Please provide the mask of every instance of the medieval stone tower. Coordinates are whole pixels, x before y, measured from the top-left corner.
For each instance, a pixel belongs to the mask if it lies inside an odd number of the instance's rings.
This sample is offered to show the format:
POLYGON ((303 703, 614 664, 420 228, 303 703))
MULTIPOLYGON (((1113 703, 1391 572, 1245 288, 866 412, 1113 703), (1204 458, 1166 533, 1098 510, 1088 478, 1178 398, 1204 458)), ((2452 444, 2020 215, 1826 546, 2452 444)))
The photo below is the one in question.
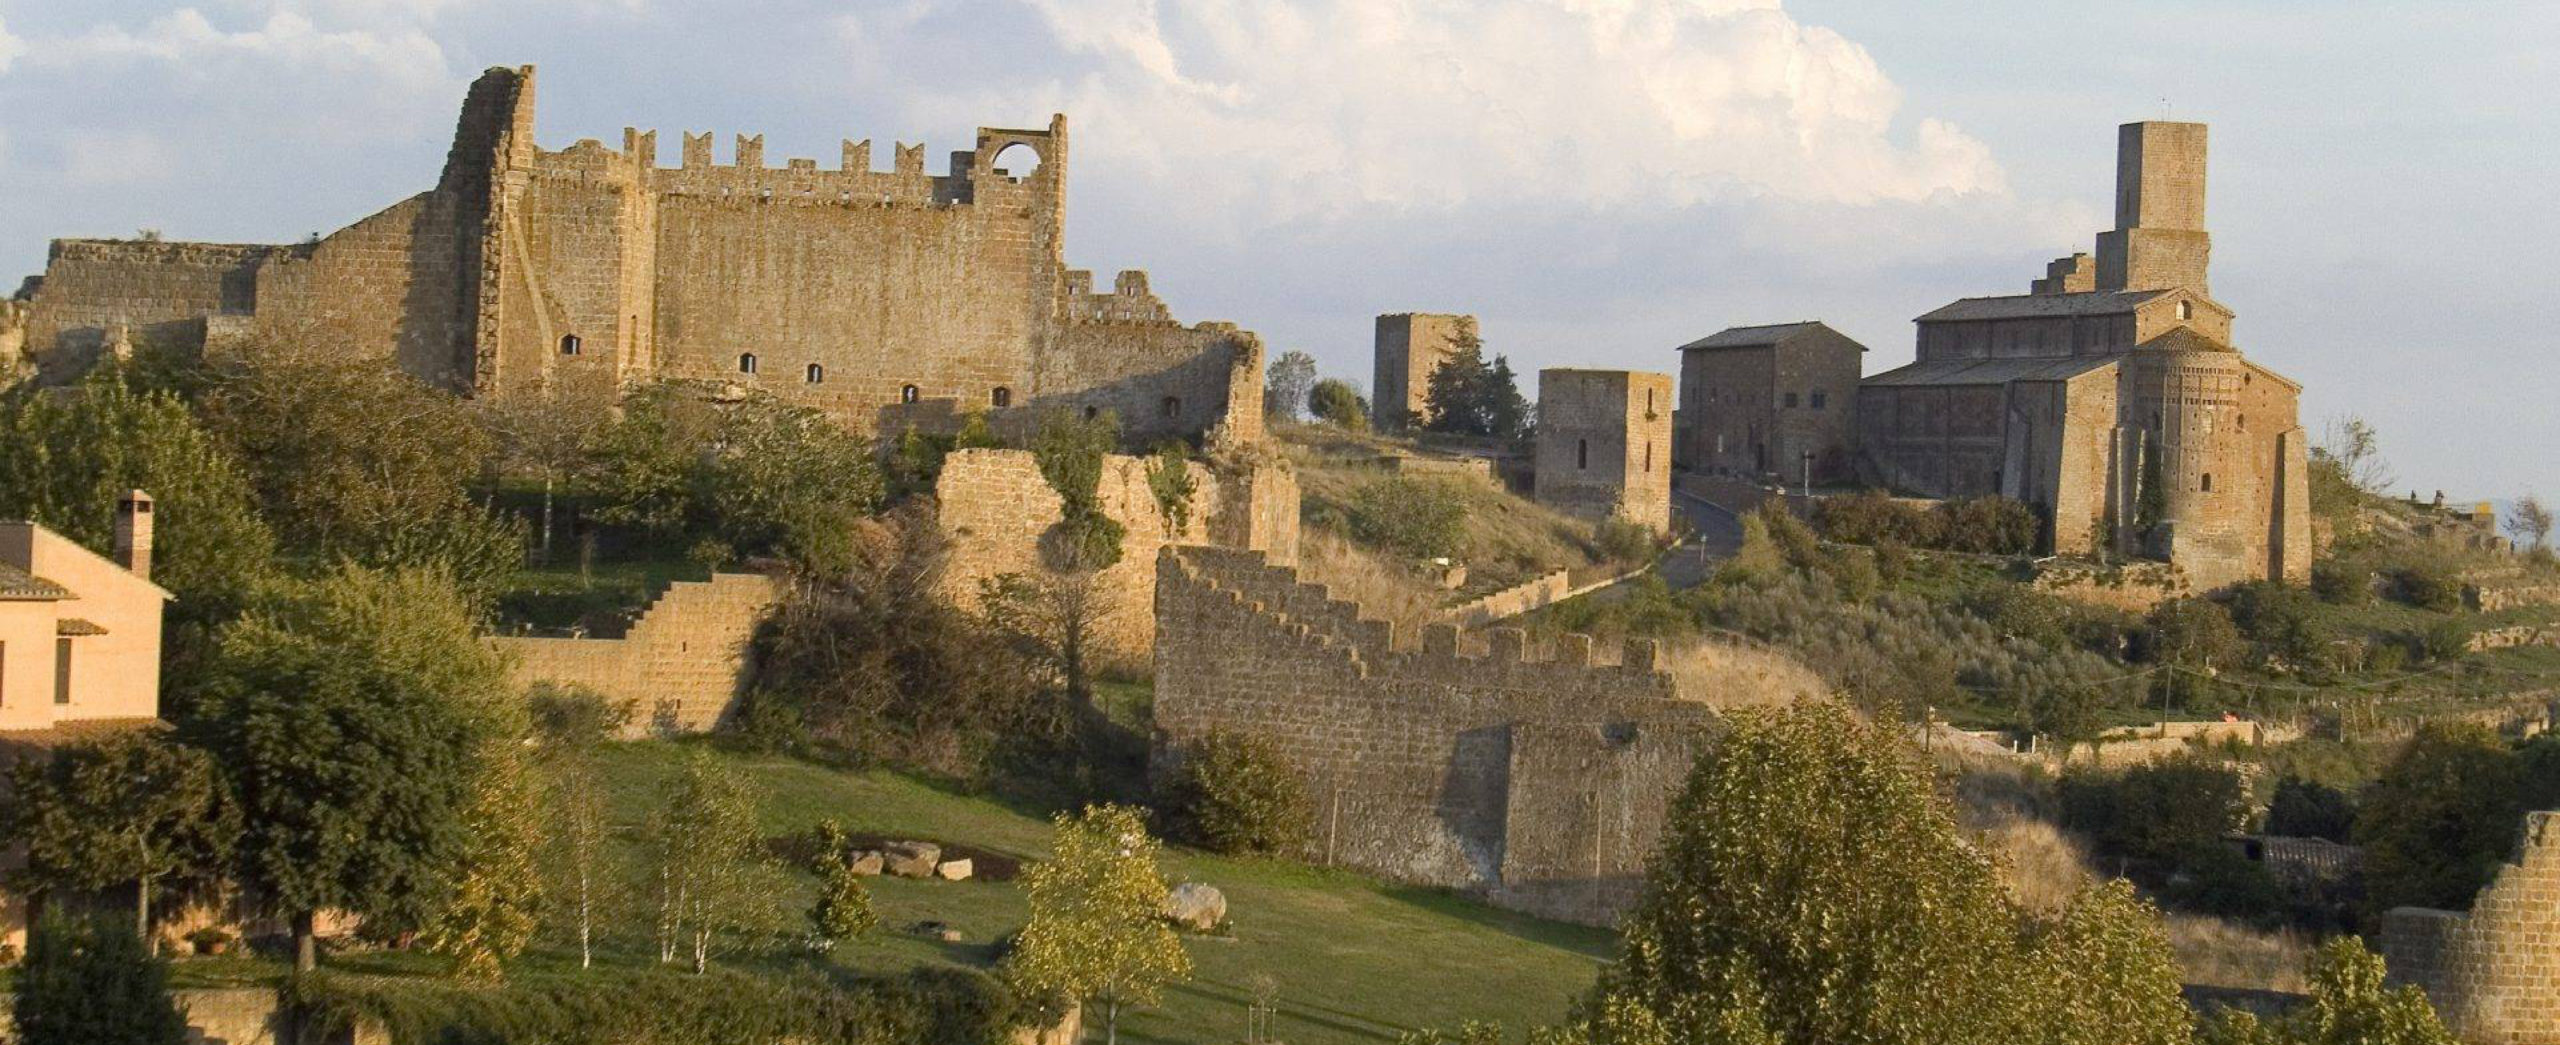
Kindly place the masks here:
POLYGON ((1372 393, 1372 422, 1379 431, 1398 431, 1427 422, 1427 394, 1431 373, 1463 343, 1478 337, 1476 317, 1466 315, 1405 313, 1378 316, 1376 320, 1372 393))
POLYGON ((1536 500, 1591 519, 1624 518, 1663 533, 1669 529, 1673 385, 1670 375, 1644 372, 1558 368, 1541 370, 1535 466, 1536 500))
POLYGON ((2115 229, 2098 234, 2097 289, 2110 291, 2188 288, 2209 295, 2210 236, 2205 223, 2207 128, 2205 124, 2150 121, 2126 124, 2119 127, 2115 229))

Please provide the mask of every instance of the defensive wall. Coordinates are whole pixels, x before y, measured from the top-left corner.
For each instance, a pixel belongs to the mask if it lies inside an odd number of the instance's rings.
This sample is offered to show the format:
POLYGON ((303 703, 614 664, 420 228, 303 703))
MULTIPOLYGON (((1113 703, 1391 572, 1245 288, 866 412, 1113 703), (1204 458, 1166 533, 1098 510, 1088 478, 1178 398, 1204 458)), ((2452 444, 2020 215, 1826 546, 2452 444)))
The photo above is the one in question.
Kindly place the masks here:
POLYGON ((2452 1030, 2474 1045, 2549 1045, 2560 1042, 2560 812, 2527 813, 2516 862, 2504 866, 2465 913, 2406 907, 2386 912, 2381 929, 2381 948, 2392 979, 2422 987, 2452 1030))
MULTIPOLYGON (((1149 482, 1152 459, 1107 454, 1096 493, 1100 509, 1124 527, 1121 560, 1095 575, 1101 610, 1092 627, 1097 647, 1125 659, 1142 660, 1155 646, 1158 551, 1168 545, 1218 545, 1266 553, 1275 563, 1295 564, 1298 545, 1299 495, 1294 474, 1279 466, 1259 465, 1223 469, 1192 461, 1186 465, 1194 492, 1177 513, 1168 514, 1149 482)), ((1043 571, 1042 538, 1061 522, 1062 499, 1041 473, 1035 455, 1023 450, 967 449, 947 454, 936 487, 938 522, 950 541, 943 573, 943 594, 959 606, 980 607, 983 585, 1009 574, 1032 577, 1043 571)))
POLYGON ((1158 773, 1177 767, 1187 748, 1214 730, 1261 736, 1305 778, 1312 805, 1311 846, 1321 858, 1404 881, 1469 890, 1502 906, 1555 918, 1601 925, 1633 901, 1669 802, 1715 718, 1706 706, 1680 700, 1651 640, 1629 641, 1612 664, 1597 656, 1589 636, 1564 635, 1547 650, 1534 650, 1520 629, 1493 628, 1467 649, 1455 624, 1433 624, 1410 636, 1252 551, 1176 546, 1161 550, 1157 578, 1156 728, 1158 773))
POLYGON ((720 573, 705 581, 678 581, 651 603, 621 638, 503 636, 490 640, 511 657, 513 682, 521 689, 541 682, 584 687, 619 702, 630 702, 636 712, 624 733, 633 737, 709 731, 719 724, 741 694, 754 632, 785 592, 781 579, 758 574, 720 573))

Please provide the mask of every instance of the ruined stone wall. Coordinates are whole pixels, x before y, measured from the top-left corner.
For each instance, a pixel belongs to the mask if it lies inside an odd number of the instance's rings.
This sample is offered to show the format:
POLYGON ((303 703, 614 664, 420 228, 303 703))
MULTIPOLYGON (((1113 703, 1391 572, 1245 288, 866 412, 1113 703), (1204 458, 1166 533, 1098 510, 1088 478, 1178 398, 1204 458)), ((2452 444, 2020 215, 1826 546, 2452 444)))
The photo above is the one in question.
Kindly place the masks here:
MULTIPOLYGON (((1155 646, 1158 551, 1168 545, 1222 545, 1268 553, 1275 561, 1296 561, 1298 493, 1293 475, 1273 465, 1224 473, 1196 461, 1187 466, 1195 489, 1182 519, 1170 518, 1159 504, 1148 479, 1150 459, 1109 454, 1096 494, 1102 511, 1124 527, 1121 560, 1094 575, 1102 609, 1093 629, 1097 645, 1116 656, 1143 660, 1155 646)), ((936 487, 938 522, 950 542, 942 580, 944 596, 964 608, 981 608, 983 585, 1009 574, 1035 578, 1045 571, 1041 539, 1061 521, 1061 499, 1042 475, 1033 453, 1019 450, 971 449, 948 454, 936 487)))
POLYGON ((780 579, 756 574, 716 574, 707 582, 678 581, 656 599, 620 639, 499 636, 491 641, 513 658, 512 677, 520 688, 542 682, 587 687, 613 700, 632 702, 636 712, 625 732, 631 737, 706 732, 720 723, 743 693, 753 632, 785 594, 780 579))
POLYGON ((1693 745, 1713 723, 1706 707, 1677 700, 1651 640, 1628 642, 1618 665, 1596 663, 1588 636, 1564 636, 1541 657, 1516 628, 1488 631, 1483 650, 1463 650, 1455 625, 1432 624, 1415 640, 1252 552, 1169 547, 1159 566, 1156 723, 1159 771, 1177 764, 1187 747, 1215 729, 1262 736, 1304 775, 1313 806, 1312 845, 1321 858, 1401 880, 1480 891, 1498 903, 1552 917, 1599 923, 1631 897, 1671 796, 1691 765, 1693 745))
POLYGON ((2476 896, 2468 913, 2401 907, 2384 915, 2380 947, 2393 980, 2422 987, 2450 1028, 2475 1045, 2549 1045, 2560 1040, 2560 813, 2537 812, 2526 815, 2518 857, 2476 896))
POLYGON ((158 344, 186 345, 201 328, 201 316, 251 313, 256 307, 257 269, 271 259, 291 254, 292 248, 248 245, 123 241, 65 240, 52 244, 46 275, 31 301, 25 337, 43 374, 57 380, 95 363, 112 327, 123 326, 139 347, 158 344))
POLYGON ((1669 375, 1624 371, 1558 369, 1541 370, 1536 458, 1535 500, 1577 515, 1597 519, 1620 518, 1664 532, 1670 528, 1671 416, 1674 394, 1669 375))

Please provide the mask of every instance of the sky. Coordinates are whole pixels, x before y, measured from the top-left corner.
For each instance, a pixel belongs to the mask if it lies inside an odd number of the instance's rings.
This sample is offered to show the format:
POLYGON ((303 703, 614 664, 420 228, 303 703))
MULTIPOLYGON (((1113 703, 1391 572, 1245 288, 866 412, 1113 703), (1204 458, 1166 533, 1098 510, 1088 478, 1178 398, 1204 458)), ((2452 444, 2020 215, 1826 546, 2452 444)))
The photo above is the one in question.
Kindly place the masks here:
POLYGON ((656 127, 668 164, 680 131, 715 131, 724 163, 733 133, 765 134, 768 159, 835 156, 839 139, 924 142, 932 171, 981 126, 1041 126, 1053 111, 1070 116, 1068 262, 1103 273, 1141 267, 1182 320, 1231 320, 1365 384, 1376 313, 1469 311, 1515 367, 1593 366, 1676 371, 1676 345, 1730 325, 1822 318, 1869 346, 1869 373, 1909 361, 1915 316, 1956 297, 2023 292, 2047 259, 2087 249, 2110 218, 2115 124, 2159 117, 2210 122, 2214 295, 2237 310, 2238 347, 2303 384, 2306 428, 2356 414, 2376 424, 2402 485, 2461 499, 2560 494, 2560 369, 2549 358, 2560 288, 2543 256, 2560 232, 2560 3, 2484 0, 2426 6, 2353 0, 2147 0, 2143 2, 1828 0, 0 0, 0 292, 42 268, 49 239, 158 230, 171 239, 286 242, 340 227, 433 184, 466 83, 487 65, 538 65, 538 139, 549 149, 656 127))

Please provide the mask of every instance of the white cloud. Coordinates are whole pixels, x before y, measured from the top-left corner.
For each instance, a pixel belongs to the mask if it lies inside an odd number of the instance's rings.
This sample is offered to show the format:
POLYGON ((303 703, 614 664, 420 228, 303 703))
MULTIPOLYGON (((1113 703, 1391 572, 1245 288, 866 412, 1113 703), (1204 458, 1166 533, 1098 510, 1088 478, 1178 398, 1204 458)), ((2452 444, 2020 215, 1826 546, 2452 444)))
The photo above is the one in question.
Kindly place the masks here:
POLYGON ((170 151, 160 140, 148 134, 83 130, 70 132, 64 141, 62 175, 70 184, 90 187, 137 184, 165 180, 177 170, 170 151))
MULTIPOLYGON (((1270 222, 1340 215, 1351 210, 1453 211, 1477 205, 1530 203, 1613 211, 1765 198, 1858 205, 2007 190, 2003 174, 1982 143, 1940 119, 1895 126, 1902 95, 1863 48, 1827 29, 1800 24, 1772 0, 1022 0, 1071 60, 919 103, 923 118, 964 121, 1035 99, 1073 114, 1078 154, 1155 182, 1180 183, 1202 215, 1250 210, 1270 222)), ((953 0, 945 13, 1003 9, 991 0, 953 0)), ((864 26, 867 48, 895 28, 864 26)), ((908 41, 964 49, 963 40, 908 41)))
POLYGON ((14 60, 26 51, 26 42, 8 32, 5 20, 0 20, 0 74, 6 74, 14 60))
POLYGON ((69 65, 96 61, 137 60, 161 63, 197 77, 227 79, 233 71, 255 71, 273 79, 280 67, 321 71, 336 75, 358 74, 410 84, 442 81, 447 66, 441 47, 420 28, 396 23, 383 28, 323 29, 308 16, 292 10, 275 10, 254 28, 223 30, 196 8, 182 8, 155 18, 137 30, 110 23, 47 46, 43 59, 47 65, 69 65))

